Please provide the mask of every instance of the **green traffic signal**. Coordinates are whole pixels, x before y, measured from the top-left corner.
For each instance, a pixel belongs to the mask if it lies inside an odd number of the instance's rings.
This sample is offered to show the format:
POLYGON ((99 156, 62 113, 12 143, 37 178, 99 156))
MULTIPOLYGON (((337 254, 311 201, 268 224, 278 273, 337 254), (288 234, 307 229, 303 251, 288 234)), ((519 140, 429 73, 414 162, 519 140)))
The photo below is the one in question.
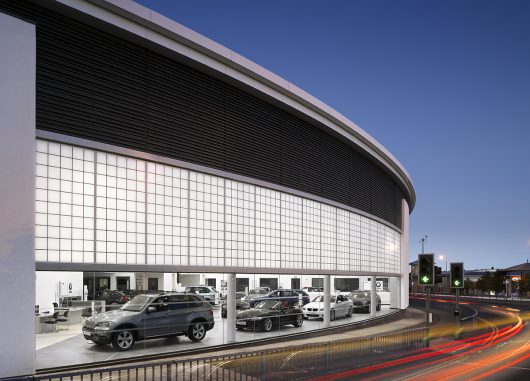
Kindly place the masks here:
POLYGON ((418 277, 420 285, 430 286, 434 284, 435 271, 434 270, 434 254, 418 254, 418 277))
POLYGON ((454 288, 463 288, 464 286, 464 266, 462 262, 458 262, 456 263, 451 263, 451 268, 450 266, 451 271, 450 275, 451 277, 451 287, 454 288))

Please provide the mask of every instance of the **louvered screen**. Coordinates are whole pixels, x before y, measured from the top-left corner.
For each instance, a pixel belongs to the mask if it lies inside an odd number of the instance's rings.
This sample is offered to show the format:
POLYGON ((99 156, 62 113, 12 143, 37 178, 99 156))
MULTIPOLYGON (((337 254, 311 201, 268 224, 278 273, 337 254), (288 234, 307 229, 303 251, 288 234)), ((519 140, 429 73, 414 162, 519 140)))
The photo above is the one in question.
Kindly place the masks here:
POLYGON ((146 58, 144 49, 121 39, 65 17, 59 17, 47 10, 41 9, 36 13, 37 27, 37 90, 36 94, 37 106, 37 128, 54 132, 92 139, 111 144, 146 150, 146 88, 145 84, 146 58))
POLYGON ((322 191, 321 187, 322 183, 322 131, 311 125, 300 120, 286 113, 283 113, 282 150, 283 161, 282 172, 282 183, 287 186, 302 190, 311 193, 321 195, 322 191))
POLYGON ((148 85, 148 151, 162 155, 181 159, 223 169, 225 165, 225 87, 223 83, 185 66, 150 52, 149 56, 148 85))
POLYGON ((351 176, 351 206, 366 212, 371 213, 371 208, 372 168, 371 163, 364 156, 353 150, 352 153, 351 176))
POLYGON ((277 108, 231 86, 227 86, 226 131, 226 169, 231 171, 281 184, 281 111, 277 108))
POLYGON ((322 171, 323 183, 322 181, 323 196, 347 204, 351 204, 351 182, 350 178, 351 172, 351 148, 336 138, 328 134, 323 134, 323 141, 322 148, 323 152, 322 157, 323 162, 322 171))

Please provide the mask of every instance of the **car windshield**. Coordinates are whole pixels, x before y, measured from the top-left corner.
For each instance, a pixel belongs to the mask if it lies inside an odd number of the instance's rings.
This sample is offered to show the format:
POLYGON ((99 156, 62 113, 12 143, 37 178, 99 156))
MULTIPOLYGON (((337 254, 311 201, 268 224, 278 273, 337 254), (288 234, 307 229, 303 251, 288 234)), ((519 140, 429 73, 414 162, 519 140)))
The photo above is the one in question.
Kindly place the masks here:
POLYGON ((256 304, 255 308, 260 309, 279 309, 281 305, 281 303, 276 301, 270 300, 266 300, 268 301, 259 302, 261 303, 256 304))
POLYGON ((121 308, 122 310, 131 311, 141 311, 146 305, 149 301, 151 297, 144 295, 138 295, 128 302, 121 308))
POLYGON ((365 292, 362 292, 358 293, 352 293, 349 295, 353 298, 363 298, 370 297, 369 293, 365 292))
MULTIPOLYGON (((324 302, 324 296, 318 296, 316 297, 311 301, 316 302, 324 302)), ((334 296, 330 296, 330 302, 333 303, 336 301, 336 297, 334 296)))

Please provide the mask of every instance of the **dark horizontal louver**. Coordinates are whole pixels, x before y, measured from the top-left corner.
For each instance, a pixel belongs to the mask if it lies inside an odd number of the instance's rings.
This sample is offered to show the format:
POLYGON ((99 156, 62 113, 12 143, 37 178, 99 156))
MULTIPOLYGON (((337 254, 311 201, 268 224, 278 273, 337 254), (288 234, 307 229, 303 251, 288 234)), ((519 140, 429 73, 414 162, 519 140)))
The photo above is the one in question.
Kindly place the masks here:
POLYGON ((227 85, 226 130, 226 166, 227 170, 281 184, 281 110, 238 89, 227 85))
POLYGON ((37 13, 37 128, 59 133, 68 134, 141 150, 146 150, 146 89, 145 85, 146 57, 144 49, 81 23, 63 17, 59 18, 53 13, 44 9, 37 13))
POLYGON ((372 169, 373 171, 372 165, 369 160, 355 150, 352 150, 351 179, 351 206, 366 212, 370 213, 371 209, 372 169))
POLYGON ((196 163, 280 184, 342 203, 384 219, 401 228, 401 202, 404 197, 403 191, 391 176, 354 148, 317 127, 263 100, 165 56, 31 2, 0 0, 0 11, 37 23, 37 128, 129 148, 196 163))
POLYGON ((282 150, 282 181, 283 185, 305 191, 311 193, 321 195, 322 191, 321 187, 322 181, 322 131, 317 128, 294 117, 286 113, 283 113, 282 150))
POLYGON ((350 204, 351 180, 350 181, 351 171, 351 148, 336 138, 328 134, 323 134, 322 155, 322 159, 323 163, 322 168, 322 197, 333 199, 346 204, 350 204))
POLYGON ((149 54, 148 87, 148 148, 150 152, 223 169, 225 165, 225 87, 223 83, 194 70, 155 54, 149 54))

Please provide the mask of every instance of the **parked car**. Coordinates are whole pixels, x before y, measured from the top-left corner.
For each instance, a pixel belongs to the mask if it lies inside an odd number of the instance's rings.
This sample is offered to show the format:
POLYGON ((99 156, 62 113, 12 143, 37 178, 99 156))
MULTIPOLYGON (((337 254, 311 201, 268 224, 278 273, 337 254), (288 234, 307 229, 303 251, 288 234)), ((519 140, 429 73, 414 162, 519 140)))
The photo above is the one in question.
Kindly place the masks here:
POLYGON ((138 295, 119 309, 95 315, 86 319, 82 331, 85 339, 90 340, 97 345, 106 345, 111 343, 114 348, 120 351, 128 350, 138 341, 155 338, 184 335, 194 342, 201 341, 205 336, 207 331, 213 328, 214 323, 212 306, 198 294, 168 293, 163 295, 155 294, 146 294, 138 295))
POLYGON ((259 302, 266 300, 287 301, 288 305, 292 307, 300 307, 310 302, 310 298, 308 294, 304 291, 299 289, 279 289, 271 292, 263 296, 260 296, 250 300, 249 302, 251 307, 253 307, 259 302), (301 294, 301 300, 299 299, 301 294))
POLYGON ((131 289, 128 289, 124 290, 120 290, 131 299, 138 295, 148 293, 154 293, 153 291, 141 290, 131 289))
POLYGON ((312 300, 318 296, 323 295, 324 291, 323 287, 305 287, 301 289, 306 292, 309 296, 311 301, 312 300))
POLYGON ((287 301, 264 300, 257 303, 254 308, 249 309, 238 312, 236 316, 236 328, 241 329, 251 329, 253 330, 260 329, 266 332, 270 331, 274 328, 278 328, 283 325, 291 324, 296 327, 302 326, 303 322, 303 313, 301 309, 290 306, 287 301))
MULTIPOLYGON (((371 297, 371 291, 354 291, 349 294, 349 298, 352 300, 353 304, 354 312, 357 310, 361 310, 368 313, 370 311, 371 297)), ((376 307, 376 311, 380 311, 381 307, 381 299, 376 292, 376 299, 377 303, 376 307)))
POLYGON ((255 298, 267 295, 271 290, 267 287, 260 287, 258 288, 257 288, 249 290, 247 295, 246 296, 245 300, 248 302, 251 300, 255 299, 255 298))
POLYGON ((107 289, 103 290, 97 295, 96 300, 101 300, 105 301, 105 304, 108 305, 124 304, 130 300, 129 296, 120 291, 114 290, 110 290, 107 289))
MULTIPOLYGON (((249 302, 245 299, 246 295, 244 292, 237 292, 236 295, 236 310, 243 310, 251 308, 249 302)), ((226 296, 222 299, 226 301, 221 304, 221 317, 223 318, 227 318, 227 309, 226 296)))
MULTIPOLYGON (((354 311, 353 303, 347 296, 343 295, 336 295, 338 296, 330 295, 330 320, 332 321, 339 317, 351 317, 354 311)), ((309 303, 302 308, 305 319, 312 318, 316 318, 323 319, 324 315, 324 296, 317 296, 309 303)))
POLYGON ((208 286, 190 286, 185 288, 185 292, 188 293, 194 293, 202 296, 213 305, 215 305, 219 304, 219 297, 220 297, 219 293, 214 287, 208 286))

